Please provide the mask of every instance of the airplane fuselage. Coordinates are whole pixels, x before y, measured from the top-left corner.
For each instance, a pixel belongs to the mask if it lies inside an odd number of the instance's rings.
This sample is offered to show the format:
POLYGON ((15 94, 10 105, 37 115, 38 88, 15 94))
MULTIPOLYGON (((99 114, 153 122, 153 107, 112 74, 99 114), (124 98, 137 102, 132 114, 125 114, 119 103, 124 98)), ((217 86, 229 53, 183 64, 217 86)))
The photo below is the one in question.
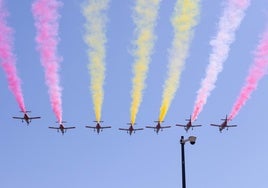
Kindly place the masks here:
POLYGON ((192 124, 190 119, 188 123, 187 123, 185 128, 186 132, 192 127, 192 124))
MULTIPOLYGON (((25 112, 23 119, 24 117, 25 122, 29 125, 30 121, 31 122, 29 117, 25 112)), ((23 120, 22 119, 22 121, 23 121, 23 120)))
POLYGON ((154 130, 155 130, 157 134, 161 128, 161 127, 160 123, 158 123, 155 128, 154 130))
POLYGON ((99 123, 97 123, 96 128, 98 135, 100 133, 101 127, 99 123))
POLYGON ((220 132, 227 127, 227 120, 226 120, 220 125, 219 130, 220 132))
POLYGON ((63 135, 64 133, 64 126, 61 124, 60 123, 59 130, 60 130, 63 135))
POLYGON ((129 128, 127 129, 127 133, 129 133, 129 135, 132 135, 133 132, 134 134, 136 129, 133 128, 133 124, 130 124, 129 128))
POLYGON ((128 131, 128 132, 131 136, 134 130, 133 126, 131 124, 128 131))
POLYGON ((159 130, 163 131, 163 129, 160 123, 158 121, 158 123, 155 128, 156 133, 160 132, 159 131, 159 130))

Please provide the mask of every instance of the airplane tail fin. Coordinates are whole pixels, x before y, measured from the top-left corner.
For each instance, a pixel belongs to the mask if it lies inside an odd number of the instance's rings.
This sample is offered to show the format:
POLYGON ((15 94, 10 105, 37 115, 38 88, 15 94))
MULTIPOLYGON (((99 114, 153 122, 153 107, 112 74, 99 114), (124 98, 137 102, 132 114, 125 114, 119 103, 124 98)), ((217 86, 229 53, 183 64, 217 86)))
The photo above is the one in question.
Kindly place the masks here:
POLYGON ((192 116, 190 115, 189 119, 184 119, 187 121, 192 121, 192 116))
POLYGON ((229 120, 227 114, 225 118, 226 119, 220 119, 223 121, 227 120, 228 122, 229 120))

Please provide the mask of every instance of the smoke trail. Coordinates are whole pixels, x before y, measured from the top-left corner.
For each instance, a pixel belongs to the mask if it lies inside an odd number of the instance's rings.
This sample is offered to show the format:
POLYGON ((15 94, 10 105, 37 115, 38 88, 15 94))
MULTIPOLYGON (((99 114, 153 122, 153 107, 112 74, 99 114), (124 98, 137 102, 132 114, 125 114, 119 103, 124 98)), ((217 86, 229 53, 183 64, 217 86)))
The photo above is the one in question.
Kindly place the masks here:
POLYGON ((134 53, 135 63, 134 61, 133 72, 134 76, 132 80, 132 101, 130 109, 131 123, 135 123, 136 118, 140 105, 142 101, 142 93, 145 87, 145 81, 147 74, 149 66, 150 61, 150 57, 152 53, 153 48, 155 39, 154 30, 158 13, 159 5, 161 0, 137 0, 136 5, 134 9, 134 14, 133 18, 136 26, 135 35, 136 33, 136 38, 134 42, 135 48, 134 53))
POLYGON ((45 70, 45 77, 46 83, 49 89, 49 93, 50 97, 51 105, 54 112, 58 121, 61 122, 62 120, 62 113, 61 88, 59 84, 59 77, 58 73, 60 65, 61 59, 57 53, 57 46, 59 41, 58 34, 58 25, 59 15, 58 10, 62 3, 56 0, 37 0, 32 4, 32 9, 35 21, 35 25, 37 30, 36 43, 37 41, 37 48, 40 54, 41 58, 41 63, 45 70))
POLYGON ((197 25, 199 14, 199 0, 191 1, 193 0, 178 0, 175 6, 174 12, 172 18, 172 23, 174 30, 174 37, 171 50, 170 51, 168 77, 166 81, 165 80, 164 91, 162 97, 162 103, 159 116, 159 121, 163 121, 170 106, 172 100, 173 100, 175 93, 179 86, 180 78, 181 73, 184 66, 185 59, 187 58, 189 46, 193 33, 193 29, 195 25, 197 25))
POLYGON ((249 98, 251 94, 256 88, 260 79, 266 74, 267 74, 268 66, 268 28, 267 28, 262 37, 256 50, 255 54, 255 58, 253 64, 250 69, 245 84, 241 90, 241 91, 231 111, 230 115, 228 119, 232 119, 237 115, 239 111, 249 98))
POLYGON ((88 0, 87 4, 83 8, 83 13, 86 19, 86 25, 85 23, 86 33, 84 39, 85 43, 89 46, 88 55, 90 63, 91 62, 88 66, 91 77, 91 85, 90 85, 94 107, 95 114, 97 122, 101 120, 101 114, 104 95, 103 87, 104 83, 105 75, 105 57, 106 53, 105 48, 106 40, 106 36, 105 34, 107 17, 106 16, 106 11, 108 7, 109 0, 97 0, 99 1, 92 0, 88 0))
POLYGON ((12 51, 13 51, 13 30, 8 26, 6 22, 6 18, 9 14, 7 10, 5 8, 3 0, 0 0, 0 53, 1 65, 3 68, 6 74, 8 82, 9 88, 14 95, 17 102, 21 111, 26 112, 26 109, 24 104, 24 100, 21 88, 21 83, 20 79, 17 74, 17 70, 15 65, 16 63, 16 59, 12 51))
POLYGON ((235 33, 239 26, 245 14, 245 11, 250 4, 250 0, 229 0, 227 4, 225 5, 223 14, 220 19, 218 31, 216 37, 209 42, 212 47, 212 51, 209 58, 209 64, 206 70, 206 77, 202 80, 200 89, 197 93, 197 97, 194 108, 193 112, 192 119, 195 120, 203 108, 207 100, 207 99, 211 92, 215 87, 215 83, 217 79, 218 74, 223 70, 223 64, 227 58, 230 48, 230 46, 235 39, 235 33))

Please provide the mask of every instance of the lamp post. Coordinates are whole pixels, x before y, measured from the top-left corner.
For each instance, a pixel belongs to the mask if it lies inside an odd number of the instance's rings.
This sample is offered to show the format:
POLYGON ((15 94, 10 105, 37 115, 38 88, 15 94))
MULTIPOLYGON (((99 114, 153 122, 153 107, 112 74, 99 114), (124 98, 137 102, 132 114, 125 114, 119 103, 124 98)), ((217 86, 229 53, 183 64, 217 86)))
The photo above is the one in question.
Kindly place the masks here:
POLYGON ((184 139, 184 136, 181 136, 180 142, 181 144, 181 157, 182 173, 182 188, 186 188, 186 183, 185 168, 185 157, 184 146, 187 141, 191 141, 190 142, 192 145, 195 144, 196 138, 197 137, 191 136, 187 139, 184 139))

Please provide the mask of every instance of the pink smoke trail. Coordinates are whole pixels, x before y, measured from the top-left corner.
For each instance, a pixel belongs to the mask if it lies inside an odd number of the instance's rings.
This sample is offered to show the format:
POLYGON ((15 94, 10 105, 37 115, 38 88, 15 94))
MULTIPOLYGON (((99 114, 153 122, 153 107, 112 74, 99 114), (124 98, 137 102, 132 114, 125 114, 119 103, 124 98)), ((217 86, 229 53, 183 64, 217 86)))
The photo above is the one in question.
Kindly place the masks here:
POLYGON ((41 58, 41 62, 45 70, 45 77, 46 83, 49 89, 49 93, 50 97, 51 105, 54 112, 58 121, 61 122, 62 120, 62 113, 61 88, 59 84, 59 77, 58 73, 60 65, 61 59, 57 54, 57 46, 59 41, 58 34, 58 25, 59 15, 58 10, 62 3, 56 0, 37 0, 32 4, 32 9, 35 21, 35 25, 37 30, 36 42, 38 47, 37 48, 40 54, 41 58))
POLYGON ((250 4, 250 0, 228 0, 224 8, 224 12, 220 19, 218 31, 216 37, 211 40, 210 44, 212 47, 212 52, 209 58, 209 64, 206 70, 206 77, 202 80, 200 89, 197 93, 197 97, 194 108, 192 116, 192 120, 196 120, 197 117, 202 110, 212 90, 214 89, 218 74, 223 70, 223 64, 227 58, 230 50, 230 46, 235 39, 235 33, 239 26, 245 14, 245 11, 250 4))
POLYGON ((3 0, 0 0, 0 54, 1 64, 6 74, 9 88, 14 95, 17 102, 21 111, 26 112, 26 109, 24 104, 24 100, 21 88, 21 83, 20 79, 17 74, 17 70, 15 65, 16 63, 16 59, 12 51, 13 49, 13 30, 9 27, 8 26, 6 22, 6 18, 9 14, 7 10, 5 8, 3 0))
POLYGON ((257 47, 253 64, 250 69, 245 84, 241 90, 241 91, 232 109, 228 119, 232 119, 237 115, 239 111, 249 98, 251 94, 257 87, 259 81, 266 73, 267 75, 268 65, 268 28, 267 28, 262 37, 257 47))

